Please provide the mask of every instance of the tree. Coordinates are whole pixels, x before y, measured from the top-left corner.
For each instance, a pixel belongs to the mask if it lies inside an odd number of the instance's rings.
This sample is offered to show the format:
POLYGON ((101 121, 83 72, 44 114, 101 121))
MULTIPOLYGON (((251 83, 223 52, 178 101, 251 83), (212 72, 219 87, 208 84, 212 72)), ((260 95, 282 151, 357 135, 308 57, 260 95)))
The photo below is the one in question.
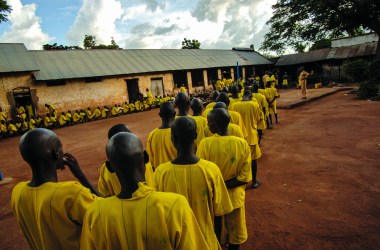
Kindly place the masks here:
POLYGON ((10 13, 12 10, 12 8, 7 4, 5 0, 0 0, 0 23, 8 21, 7 15, 8 16, 6 13, 10 13))
POLYGON ((111 37, 111 44, 109 45, 102 44, 96 45, 96 37, 91 35, 85 35, 84 41, 83 42, 85 49, 120 49, 120 48, 116 43, 113 37, 111 37))
POLYGON ((85 35, 84 42, 83 40, 83 45, 85 49, 93 49, 91 48, 95 47, 96 43, 96 37, 91 35, 85 35))
MULTIPOLYGON (((380 0, 347 0, 343 1, 331 0, 278 0, 272 7, 274 11, 273 15, 267 24, 271 26, 269 31, 266 35, 262 44, 262 49, 268 51, 274 51, 280 54, 284 52, 287 46, 295 48, 298 43, 302 43, 307 44, 318 40, 336 38, 343 35, 355 35, 359 30, 369 31, 373 31, 380 37, 380 0)), ((380 58, 380 45, 378 41, 377 52, 377 58, 380 58)))
POLYGON ((185 38, 184 37, 184 41, 182 41, 182 49, 200 49, 201 43, 197 40, 194 39, 192 40, 185 38))
POLYGON ((318 40, 314 42, 312 46, 311 46, 309 50, 311 51, 313 50, 317 50, 325 48, 331 48, 331 40, 329 39, 320 39, 322 40, 318 40))
POLYGON ((55 43, 51 45, 49 44, 44 44, 43 46, 43 50, 81 50, 82 48, 78 46, 69 46, 57 45, 57 43, 55 43))

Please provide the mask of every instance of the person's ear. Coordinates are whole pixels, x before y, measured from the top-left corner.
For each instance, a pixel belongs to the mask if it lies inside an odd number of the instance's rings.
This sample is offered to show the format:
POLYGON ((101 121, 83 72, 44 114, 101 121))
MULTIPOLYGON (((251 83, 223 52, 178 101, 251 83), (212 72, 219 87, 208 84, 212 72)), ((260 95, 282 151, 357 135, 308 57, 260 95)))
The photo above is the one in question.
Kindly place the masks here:
POLYGON ((145 164, 149 163, 149 156, 146 150, 144 150, 144 162, 145 164))
POLYGON ((109 161, 107 159, 105 162, 106 167, 109 172, 114 173, 114 171, 109 161))
POLYGON ((59 159, 59 154, 58 150, 54 149, 52 152, 52 159, 55 160, 55 161, 59 159))

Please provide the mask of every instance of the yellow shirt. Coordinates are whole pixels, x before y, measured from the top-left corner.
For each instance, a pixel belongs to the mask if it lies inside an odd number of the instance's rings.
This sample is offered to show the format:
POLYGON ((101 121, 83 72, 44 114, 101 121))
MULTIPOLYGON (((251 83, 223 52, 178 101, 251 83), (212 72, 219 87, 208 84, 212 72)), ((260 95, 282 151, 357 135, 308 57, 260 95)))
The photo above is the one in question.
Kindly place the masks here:
POLYGON ((228 107, 228 110, 231 110, 231 106, 236 102, 240 102, 241 100, 241 98, 230 98, 230 103, 228 107))
POLYGON ((207 117, 208 113, 214 108, 207 108, 203 111, 202 116, 205 117, 207 120, 207 117))
POLYGON ((15 133, 17 133, 17 129, 15 125, 11 123, 8 125, 8 130, 11 135, 15 133))
POLYGON ((62 126, 66 124, 67 120, 66 116, 65 115, 61 115, 59 118, 59 124, 62 126))
POLYGON ((220 248, 218 241, 214 232, 214 216, 221 216, 232 211, 233 208, 222 176, 219 169, 214 163, 201 159, 198 163, 190 165, 178 165, 168 162, 159 166, 155 172, 155 186, 158 191, 179 193, 186 197, 194 213, 203 234, 211 249, 216 249, 220 248))
POLYGON ((159 165, 160 165, 169 161, 173 160, 176 156, 177 152, 171 140, 171 129, 169 128, 162 129, 156 128, 149 135, 147 141, 147 145, 146 149, 149 156, 149 160, 155 170, 159 165))
POLYGON ((208 249, 207 243, 203 237, 193 213, 188 203, 184 197, 179 194, 158 192, 139 182, 139 187, 132 195, 131 199, 121 199, 115 196, 97 201, 89 208, 84 219, 83 230, 81 241, 82 249, 150 249, 154 250, 159 249, 187 249, 191 250, 196 249, 204 250, 208 249))
POLYGON ((153 100, 153 96, 151 92, 149 90, 147 93, 147 102, 150 106, 152 104, 153 100))
MULTIPOLYGON (((98 183, 98 190, 101 195, 105 197, 116 195, 120 193, 121 187, 120 183, 116 174, 109 171, 106 166, 104 162, 100 169, 100 173, 98 183)), ((153 187, 154 185, 153 169, 150 163, 146 164, 145 180, 147 185, 153 187)))
POLYGON ((4 112, 0 112, 0 121, 6 121, 7 119, 7 117, 5 113, 4 112))
POLYGON ((32 129, 36 127, 36 121, 35 120, 31 118, 29 121, 29 128, 32 129))
POLYGON ((207 105, 205 108, 206 109, 212 108, 211 109, 215 106, 216 102, 212 102, 208 104, 207 105))
POLYGON ((118 107, 114 106, 111 111, 111 114, 114 115, 114 116, 119 114, 119 110, 118 107))
POLYGON ((107 116, 107 112, 108 114, 109 110, 108 108, 104 108, 101 113, 102 113, 102 118, 106 118, 107 116))
POLYGON ((98 118, 101 116, 101 112, 99 108, 97 108, 94 110, 93 117, 98 118))
POLYGON ((7 126, 6 125, 1 123, 0 126, 0 132, 5 133, 7 132, 7 126))
POLYGON ((46 127, 50 127, 52 124, 51 119, 49 117, 45 116, 44 121, 45 128, 46 127))
POLYGON ((79 121, 81 119, 80 115, 76 112, 74 112, 73 116, 73 120, 75 123, 79 121))
POLYGON ((254 145, 258 144, 257 122, 258 123, 262 118, 262 113, 257 102, 247 101, 243 101, 235 103, 234 103, 231 108, 234 112, 235 111, 239 112, 242 117, 247 133, 247 137, 245 138, 249 145, 254 145))
POLYGON ((203 131, 207 125, 207 118, 206 118, 202 116, 189 116, 192 118, 196 121, 197 125, 198 126, 202 127, 203 131))
POLYGON ((123 113, 128 113, 129 109, 129 104, 124 103, 122 107, 123 111, 123 113))
POLYGON ((91 194, 90 190, 84 187, 79 182, 69 181, 67 182, 48 182, 43 184, 38 187, 32 187, 28 186, 28 182, 20 182, 14 187, 11 198, 11 208, 31 249, 79 249, 81 230, 84 215, 87 209, 98 197, 91 194))
POLYGON ((67 121, 71 121, 72 116, 71 113, 66 113, 66 119, 67 121))
MULTIPOLYGON (((228 124, 228 129, 229 133, 231 136, 235 136, 241 138, 245 138, 241 129, 238 125, 231 123, 228 124)), ((213 135, 209 129, 208 125, 205 130, 205 137, 208 137, 213 136, 213 135)))
POLYGON ((238 112, 230 110, 228 112, 230 116, 230 123, 232 123, 238 125, 240 127, 244 137, 248 136, 247 135, 247 132, 245 128, 243 120, 241 116, 238 112))
MULTIPOLYGON (((247 182, 251 181, 251 151, 249 145, 244 139, 233 136, 222 136, 215 134, 214 136, 206 138, 202 141, 197 150, 197 156, 201 158, 215 163, 219 168, 225 181, 235 178, 242 182, 247 182)), ((244 185, 231 189, 227 189, 234 209, 238 208, 244 205, 245 199, 245 185, 244 185)))

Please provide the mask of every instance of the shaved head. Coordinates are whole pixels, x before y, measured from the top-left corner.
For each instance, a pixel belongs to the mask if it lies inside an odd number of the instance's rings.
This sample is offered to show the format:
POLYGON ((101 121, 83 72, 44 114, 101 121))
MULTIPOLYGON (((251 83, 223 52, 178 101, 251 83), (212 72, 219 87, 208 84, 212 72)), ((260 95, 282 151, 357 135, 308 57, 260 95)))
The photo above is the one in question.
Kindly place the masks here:
POLYGON ((222 102, 226 104, 228 106, 230 102, 230 100, 228 96, 228 94, 223 92, 222 94, 221 92, 216 101, 218 102, 222 102))
POLYGON ((219 95, 220 94, 219 91, 215 90, 216 91, 213 91, 212 95, 212 99, 215 101, 219 95))
POLYGON ((219 109, 220 108, 227 109, 227 105, 223 102, 218 102, 214 105, 213 109, 219 109))
POLYGON ((29 131, 22 136, 20 140, 19 147, 22 158, 33 168, 38 164, 42 162, 46 162, 47 163, 52 162, 56 162, 57 164, 54 168, 63 168, 63 158, 62 145, 60 140, 56 134, 49 129, 41 128, 36 128, 29 131))
POLYGON ((184 116, 177 118, 174 122, 171 127, 172 136, 174 140, 173 142, 176 147, 191 144, 193 143, 197 136, 197 135, 196 131, 197 127, 195 120, 193 118, 185 116, 184 116))
POLYGON ((215 108, 209 112, 207 117, 208 121, 209 128, 212 133, 217 133, 219 134, 227 129, 230 122, 230 116, 228 112, 225 108, 215 108))
POLYGON ((252 92, 249 90, 245 90, 243 95, 243 99, 246 100, 250 100, 252 96, 252 92))
POLYGON ((191 108, 192 109, 194 113, 198 114, 202 112, 203 107, 203 103, 201 99, 197 98, 193 98, 190 104, 191 108))
POLYGON ((233 85, 231 88, 231 93, 233 96, 237 96, 239 92, 240 91, 238 86, 237 85, 233 85))
POLYGON ((131 133, 127 132, 119 132, 110 138, 106 146, 106 153, 109 161, 113 170, 117 173, 118 177, 121 176, 130 178, 134 178, 137 172, 140 176, 144 176, 145 171, 144 156, 144 150, 140 139, 135 135, 131 133))
POLYGON ((116 134, 120 132, 127 132, 132 133, 130 129, 129 129, 127 125, 123 124, 117 124, 113 126, 109 129, 108 134, 108 139, 109 139, 116 134))
POLYGON ((172 102, 165 102, 160 105, 160 113, 159 113, 162 118, 174 117, 175 115, 175 110, 174 106, 172 102))

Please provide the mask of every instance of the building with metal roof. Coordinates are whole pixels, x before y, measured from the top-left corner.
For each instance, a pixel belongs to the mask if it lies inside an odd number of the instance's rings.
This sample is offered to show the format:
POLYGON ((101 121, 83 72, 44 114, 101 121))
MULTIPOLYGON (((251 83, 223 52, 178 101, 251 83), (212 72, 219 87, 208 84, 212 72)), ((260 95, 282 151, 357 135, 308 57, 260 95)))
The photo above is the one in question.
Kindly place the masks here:
POLYGON ((4 84, 0 88, 0 99, 3 109, 7 112, 15 113, 15 106, 30 103, 38 110, 43 111, 45 102, 55 104, 57 111, 107 105, 119 104, 126 101, 131 102, 148 89, 155 95, 174 94, 178 87, 185 86, 191 94, 201 91, 208 91, 218 79, 227 78, 237 79, 237 76, 244 78, 255 73, 255 68, 271 64, 271 62, 258 53, 253 51, 222 50, 214 49, 139 49, 117 50, 56 50, 52 51, 36 50, 27 50, 23 44, 0 44, 0 77, 4 84))
POLYGON ((354 58, 372 56, 376 54, 377 43, 371 42, 372 43, 367 43, 349 46, 340 47, 328 48, 300 53, 294 54, 284 55, 280 57, 275 65, 277 66, 290 65, 296 65, 313 62, 341 59, 354 58))

